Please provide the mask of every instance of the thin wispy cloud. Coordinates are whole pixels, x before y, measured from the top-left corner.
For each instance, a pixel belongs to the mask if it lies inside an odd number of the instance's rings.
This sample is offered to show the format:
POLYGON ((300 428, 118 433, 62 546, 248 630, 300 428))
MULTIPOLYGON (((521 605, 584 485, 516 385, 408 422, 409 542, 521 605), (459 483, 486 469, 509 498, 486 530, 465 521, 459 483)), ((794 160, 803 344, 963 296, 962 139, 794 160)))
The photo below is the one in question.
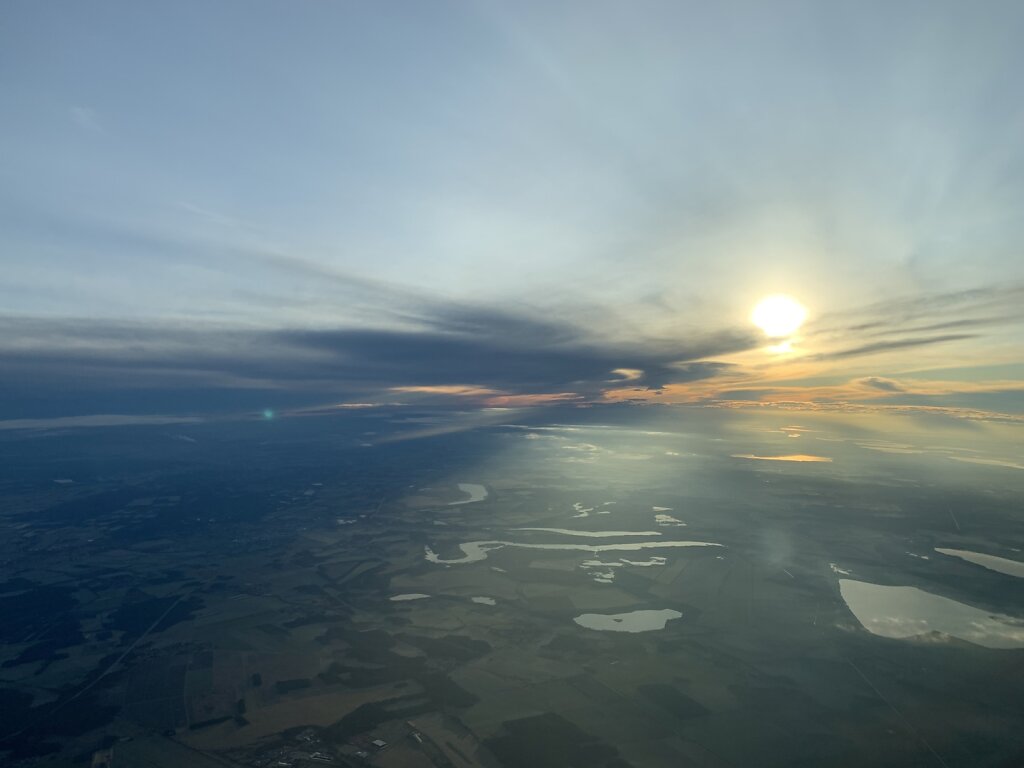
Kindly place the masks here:
POLYGON ((893 380, 880 377, 873 376, 861 379, 858 383, 870 388, 877 389, 886 392, 905 392, 907 388, 899 382, 893 380))
POLYGON ((908 338, 868 344, 813 356, 813 360, 838 360, 852 357, 869 355, 880 352, 912 348, 965 340, 977 338, 974 334, 948 334, 936 336, 908 338))

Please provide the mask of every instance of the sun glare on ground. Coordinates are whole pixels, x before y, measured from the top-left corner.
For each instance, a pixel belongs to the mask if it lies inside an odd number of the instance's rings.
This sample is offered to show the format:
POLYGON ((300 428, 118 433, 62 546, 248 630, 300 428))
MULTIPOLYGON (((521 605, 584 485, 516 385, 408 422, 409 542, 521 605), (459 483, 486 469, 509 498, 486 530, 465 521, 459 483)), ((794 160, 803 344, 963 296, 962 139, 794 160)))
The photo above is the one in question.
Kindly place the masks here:
POLYGON ((806 317, 807 311, 800 303, 788 296, 782 295, 774 295, 762 299, 754 308, 750 317, 752 323, 762 329, 769 338, 784 338, 790 336, 799 329, 806 317))

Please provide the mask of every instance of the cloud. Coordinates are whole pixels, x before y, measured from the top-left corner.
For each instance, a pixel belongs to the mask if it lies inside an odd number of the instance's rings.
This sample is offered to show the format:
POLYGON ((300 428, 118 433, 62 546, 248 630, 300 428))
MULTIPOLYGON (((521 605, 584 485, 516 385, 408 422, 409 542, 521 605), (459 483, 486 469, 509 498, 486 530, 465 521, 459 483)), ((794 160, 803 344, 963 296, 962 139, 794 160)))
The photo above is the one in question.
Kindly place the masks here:
POLYGON ((807 359, 820 361, 837 360, 895 350, 926 346, 942 343, 978 338, 975 334, 950 334, 938 336, 909 338, 866 344, 833 352, 819 354, 811 356, 807 359))
POLYGON ((984 465, 1005 467, 1010 468, 1024 470, 1024 464, 1008 459, 993 459, 973 457, 953 456, 948 456, 949 459, 962 462, 984 465))
POLYGON ((906 392, 905 387, 895 380, 874 376, 861 378, 854 383, 870 388, 880 390, 884 392, 906 392))
POLYGON ((420 308, 420 325, 412 330, 347 328, 264 330, 193 324, 0 318, 0 365, 6 373, 0 385, 0 418, 52 417, 104 412, 131 413, 205 413, 299 407, 349 400, 368 402, 406 398, 455 398, 484 405, 508 407, 600 398, 612 371, 623 368, 634 374, 628 383, 641 389, 718 376, 722 366, 702 358, 744 348, 752 342, 744 334, 718 333, 674 343, 640 341, 627 346, 603 342, 567 322, 453 305, 420 308))
POLYGON ((806 354, 795 362, 825 364, 886 355, 891 359, 890 370, 906 370, 906 363, 914 358, 912 350, 966 341, 973 343, 960 346, 955 353, 959 366, 978 360, 985 352, 1005 342, 1008 335, 1018 335, 1020 326, 1024 323, 1024 284, 1010 280, 1003 284, 995 284, 965 290, 895 298, 840 312, 828 313, 809 324, 798 346, 806 354))
POLYGON ((892 299, 867 305, 851 310, 826 314, 808 326, 806 335, 809 345, 823 350, 814 360, 837 359, 977 337, 956 331, 988 327, 996 333, 1024 322, 1024 284, 1012 281, 1005 284, 991 285, 966 290, 892 299), (937 331, 952 331, 944 335, 923 335, 937 331))
MULTIPOLYGON (((106 427, 111 426, 133 426, 162 425, 188 423, 198 423, 202 419, 184 416, 146 415, 97 414, 93 415, 29 419, 0 419, 0 431, 11 430, 41 430, 106 427)), ((191 438, 181 435, 177 439, 196 442, 191 438)))
POLYGON ((550 393, 524 394, 519 395, 513 394, 502 394, 490 396, 484 401, 484 405, 491 407, 514 408, 542 406, 585 400, 582 395, 571 392, 554 392, 550 393))
POLYGON ((797 454, 770 456, 763 456, 752 454, 732 454, 732 458, 763 461, 795 462, 800 463, 830 463, 833 461, 831 458, 805 454, 797 454))
POLYGON ((610 372, 620 377, 618 380, 631 381, 637 381, 643 378, 644 373, 642 370, 634 369, 617 368, 610 372))
MULTIPOLYGON (((901 331, 909 333, 921 333, 934 331, 996 325, 1003 322, 1014 319, 1010 316, 992 316, 976 318, 965 318, 914 326, 900 329, 901 331)), ((886 327, 867 336, 884 336, 893 332, 893 328, 885 323, 886 327)))
POLYGON ((826 314, 818 320, 816 331, 850 333, 881 328, 893 331, 922 331, 980 323, 995 319, 984 315, 994 312, 1005 318, 1021 318, 1024 304, 1024 284, 1013 282, 1008 284, 990 285, 969 289, 887 299, 851 310, 826 314), (932 323, 923 327, 907 327, 911 324, 932 323), (952 312, 960 316, 950 320, 952 312), (972 317, 980 313, 983 317, 972 317))
MULTIPOLYGON (((719 399, 844 399, 933 397, 941 393, 902 381, 917 349, 977 340, 954 348, 949 365, 975 361, 986 349, 982 334, 1002 334, 1024 306, 1024 289, 1013 284, 883 302, 822 318, 795 342, 792 356, 766 356, 752 330, 678 331, 678 338, 644 338, 643 324, 623 305, 579 306, 553 300, 542 308, 523 303, 485 306, 346 272, 330 263, 283 247, 247 243, 235 238, 221 244, 183 229, 167 231, 64 219, 43 213, 20 226, 58 234, 90 253, 112 243, 139 256, 116 279, 132 286, 133 306, 144 305, 133 293, 161 283, 159 269, 203 272, 197 294, 213 282, 229 287, 244 312, 211 301, 196 312, 233 318, 233 325, 140 319, 130 322, 0 317, 0 418, 101 413, 200 413, 309 406, 350 400, 371 403, 430 398, 485 405, 594 401, 714 402, 719 399), (873 356, 891 353, 882 369, 873 356)), ((184 202, 181 211, 229 226, 234 220, 184 202)))
POLYGON ((901 404, 889 405, 872 403, 824 402, 798 400, 769 402, 737 399, 738 400, 722 400, 706 404, 710 407, 733 409, 777 410, 787 412, 912 415, 944 417, 972 422, 983 422, 1007 424, 1024 424, 1024 414, 1012 413, 1003 413, 991 410, 937 405, 909 405, 901 404))
POLYGON ((390 391, 403 394, 407 393, 433 395, 461 396, 478 397, 487 397, 502 394, 498 391, 490 388, 468 385, 435 385, 431 386, 403 386, 391 387, 390 391))
POLYGON ((545 392, 526 394, 517 394, 475 385, 432 385, 428 386, 405 386, 391 387, 388 391, 401 395, 412 394, 431 399, 442 398, 457 398, 473 400, 487 407, 526 407, 573 401, 583 399, 580 394, 573 392, 545 392))
POLYGON ((773 383, 751 379, 746 372, 732 373, 726 369, 718 377, 671 384, 659 390, 612 389, 605 392, 605 400, 639 403, 722 405, 733 403, 743 406, 804 403, 810 408, 829 405, 841 406, 859 404, 867 406, 894 407, 952 408, 959 410, 989 410, 994 413, 1024 412, 1024 388, 1016 380, 950 381, 916 378, 899 379, 877 376, 869 376, 831 383, 824 383, 814 380, 773 383))

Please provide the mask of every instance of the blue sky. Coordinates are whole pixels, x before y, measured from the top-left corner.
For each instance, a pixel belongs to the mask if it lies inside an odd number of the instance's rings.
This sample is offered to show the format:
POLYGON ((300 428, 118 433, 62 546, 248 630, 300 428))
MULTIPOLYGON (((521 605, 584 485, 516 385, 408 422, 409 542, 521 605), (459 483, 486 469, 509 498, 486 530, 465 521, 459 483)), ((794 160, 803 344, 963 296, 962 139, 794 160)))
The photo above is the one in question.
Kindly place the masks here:
POLYGON ((127 387, 152 412, 395 397, 396 388, 463 387, 501 397, 548 395, 692 402, 727 398, 908 399, 1018 411, 1021 404, 1024 171, 1023 10, 1019 3, 725 3, 9 2, 0 23, 0 262, 0 354, 8 363, 6 418, 128 409, 127 387), (810 320, 790 353, 772 356, 746 318, 759 297, 783 291, 807 305, 810 320), (644 371, 620 388, 614 369, 644 371))

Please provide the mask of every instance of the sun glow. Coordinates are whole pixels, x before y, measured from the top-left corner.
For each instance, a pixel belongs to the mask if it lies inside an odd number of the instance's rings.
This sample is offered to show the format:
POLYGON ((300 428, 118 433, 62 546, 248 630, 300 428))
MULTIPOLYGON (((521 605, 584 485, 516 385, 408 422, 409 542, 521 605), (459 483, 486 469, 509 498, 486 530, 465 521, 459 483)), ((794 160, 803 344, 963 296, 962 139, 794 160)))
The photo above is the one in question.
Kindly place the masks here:
POLYGON ((778 339, 790 336, 799 329, 806 317, 808 311, 799 303, 786 295, 774 295, 762 299, 754 308, 750 317, 752 323, 762 329, 768 337, 778 339))

